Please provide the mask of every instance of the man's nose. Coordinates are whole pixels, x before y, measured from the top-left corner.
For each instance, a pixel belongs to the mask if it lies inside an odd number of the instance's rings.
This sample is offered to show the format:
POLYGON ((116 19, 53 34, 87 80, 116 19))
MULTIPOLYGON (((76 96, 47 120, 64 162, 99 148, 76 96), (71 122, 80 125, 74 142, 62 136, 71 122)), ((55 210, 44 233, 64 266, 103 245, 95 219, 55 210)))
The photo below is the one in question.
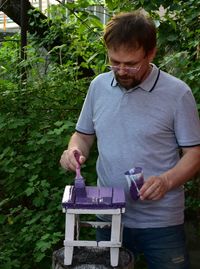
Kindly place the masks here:
POLYGON ((119 65, 118 74, 121 75, 127 74, 127 71, 124 65, 119 65))

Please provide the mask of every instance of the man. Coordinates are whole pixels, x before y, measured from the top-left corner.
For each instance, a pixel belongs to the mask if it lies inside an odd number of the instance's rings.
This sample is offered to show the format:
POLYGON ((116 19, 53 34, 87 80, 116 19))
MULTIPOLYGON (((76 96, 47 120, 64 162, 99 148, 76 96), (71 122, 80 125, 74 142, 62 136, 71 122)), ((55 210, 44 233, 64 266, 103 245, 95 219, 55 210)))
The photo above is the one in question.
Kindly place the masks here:
MULTIPOLYGON (((92 81, 76 126, 76 131, 72 136, 67 149, 61 157, 61 164, 63 168, 74 171, 77 165, 74 155, 74 151, 78 151, 81 155, 79 160, 82 165, 88 157, 91 147, 96 137, 99 155, 97 162, 98 186, 119 186, 124 188, 126 196, 126 211, 123 215, 124 230, 123 235, 123 244, 136 255, 140 252, 144 253, 149 269, 184 269, 189 268, 189 263, 185 245, 184 230, 184 183, 193 177, 200 170, 200 123, 194 98, 189 87, 182 81, 158 69, 152 62, 156 53, 156 29, 154 23, 147 15, 140 11, 129 13, 123 13, 113 17, 105 27, 104 39, 108 54, 111 71, 98 76, 92 81), (144 173, 145 182, 140 191, 140 199, 133 201, 130 196, 129 189, 124 174, 131 167, 142 166, 144 173)), ((98 239, 105 239, 110 234, 102 229, 98 235, 98 239)), ((105 216, 98 216, 103 220, 107 220, 105 216)))

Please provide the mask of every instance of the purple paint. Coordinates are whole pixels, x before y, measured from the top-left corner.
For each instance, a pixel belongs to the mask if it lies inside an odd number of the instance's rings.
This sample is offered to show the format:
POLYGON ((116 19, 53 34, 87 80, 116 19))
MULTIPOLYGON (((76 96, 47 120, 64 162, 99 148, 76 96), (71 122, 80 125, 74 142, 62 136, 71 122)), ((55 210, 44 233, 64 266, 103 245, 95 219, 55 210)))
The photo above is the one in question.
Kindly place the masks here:
POLYGON ((86 192, 85 183, 83 178, 78 178, 80 179, 76 179, 75 182, 74 187, 75 185, 75 193, 76 197, 80 197, 81 198, 86 197, 86 192))
POLYGON ((112 203, 112 200, 113 188, 109 187, 102 187, 100 188, 99 189, 99 204, 103 206, 109 205, 108 206, 112 203))
POLYGON ((139 193, 139 192, 141 188, 144 183, 143 171, 141 167, 135 167, 126 172, 125 173, 126 178, 129 185, 130 190, 130 194, 133 200, 138 200, 140 196, 139 193))
POLYGON ((114 188, 113 187, 113 191, 112 202, 113 208, 117 208, 122 206, 123 207, 122 205, 125 205, 125 196, 124 191, 120 188, 116 188, 118 187, 114 188))
POLYGON ((75 197, 73 206, 71 200, 67 200, 63 201, 62 206, 65 208, 87 209, 104 209, 121 208, 125 207, 125 199, 124 190, 120 188, 101 187, 97 187, 87 186, 89 187, 85 187, 86 192, 86 196, 84 197, 85 196, 76 195, 76 191, 77 191, 74 186, 73 190, 75 197))
POLYGON ((76 171, 75 184, 74 182, 75 187, 75 191, 76 197, 82 197, 80 198, 86 197, 86 194, 85 183, 84 179, 81 174, 80 169, 81 171, 81 166, 79 161, 80 155, 78 151, 76 151, 75 150, 74 155, 78 163, 78 167, 76 167, 76 171))

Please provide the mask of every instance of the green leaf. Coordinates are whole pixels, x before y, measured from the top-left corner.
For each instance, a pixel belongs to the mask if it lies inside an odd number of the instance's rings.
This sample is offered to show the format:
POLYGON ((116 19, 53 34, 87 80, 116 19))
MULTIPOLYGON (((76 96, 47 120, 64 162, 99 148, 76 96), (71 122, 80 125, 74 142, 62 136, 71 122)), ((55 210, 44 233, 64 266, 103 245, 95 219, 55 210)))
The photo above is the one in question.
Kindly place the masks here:
POLYGON ((35 190, 35 188, 33 187, 28 187, 25 191, 26 195, 29 196, 33 194, 35 190))
MULTIPOLYGON (((3 225, 6 220, 6 216, 1 214, 0 215, 0 224, 3 225)), ((0 204, 0 206, 1 206, 1 205, 0 204)))

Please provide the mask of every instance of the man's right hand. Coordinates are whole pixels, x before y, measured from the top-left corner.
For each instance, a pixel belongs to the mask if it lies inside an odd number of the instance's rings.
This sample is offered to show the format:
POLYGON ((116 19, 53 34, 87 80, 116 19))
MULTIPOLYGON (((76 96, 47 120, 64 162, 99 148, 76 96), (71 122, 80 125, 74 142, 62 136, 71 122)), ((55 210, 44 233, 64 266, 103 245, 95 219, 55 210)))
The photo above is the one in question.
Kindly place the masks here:
POLYGON ((70 148, 66 150, 65 150, 61 156, 60 163, 62 167, 66 170, 75 171, 77 167, 85 162, 86 158, 78 148, 72 147, 74 148, 70 148), (79 164, 77 161, 75 157, 75 152, 78 152, 79 156, 79 164))

